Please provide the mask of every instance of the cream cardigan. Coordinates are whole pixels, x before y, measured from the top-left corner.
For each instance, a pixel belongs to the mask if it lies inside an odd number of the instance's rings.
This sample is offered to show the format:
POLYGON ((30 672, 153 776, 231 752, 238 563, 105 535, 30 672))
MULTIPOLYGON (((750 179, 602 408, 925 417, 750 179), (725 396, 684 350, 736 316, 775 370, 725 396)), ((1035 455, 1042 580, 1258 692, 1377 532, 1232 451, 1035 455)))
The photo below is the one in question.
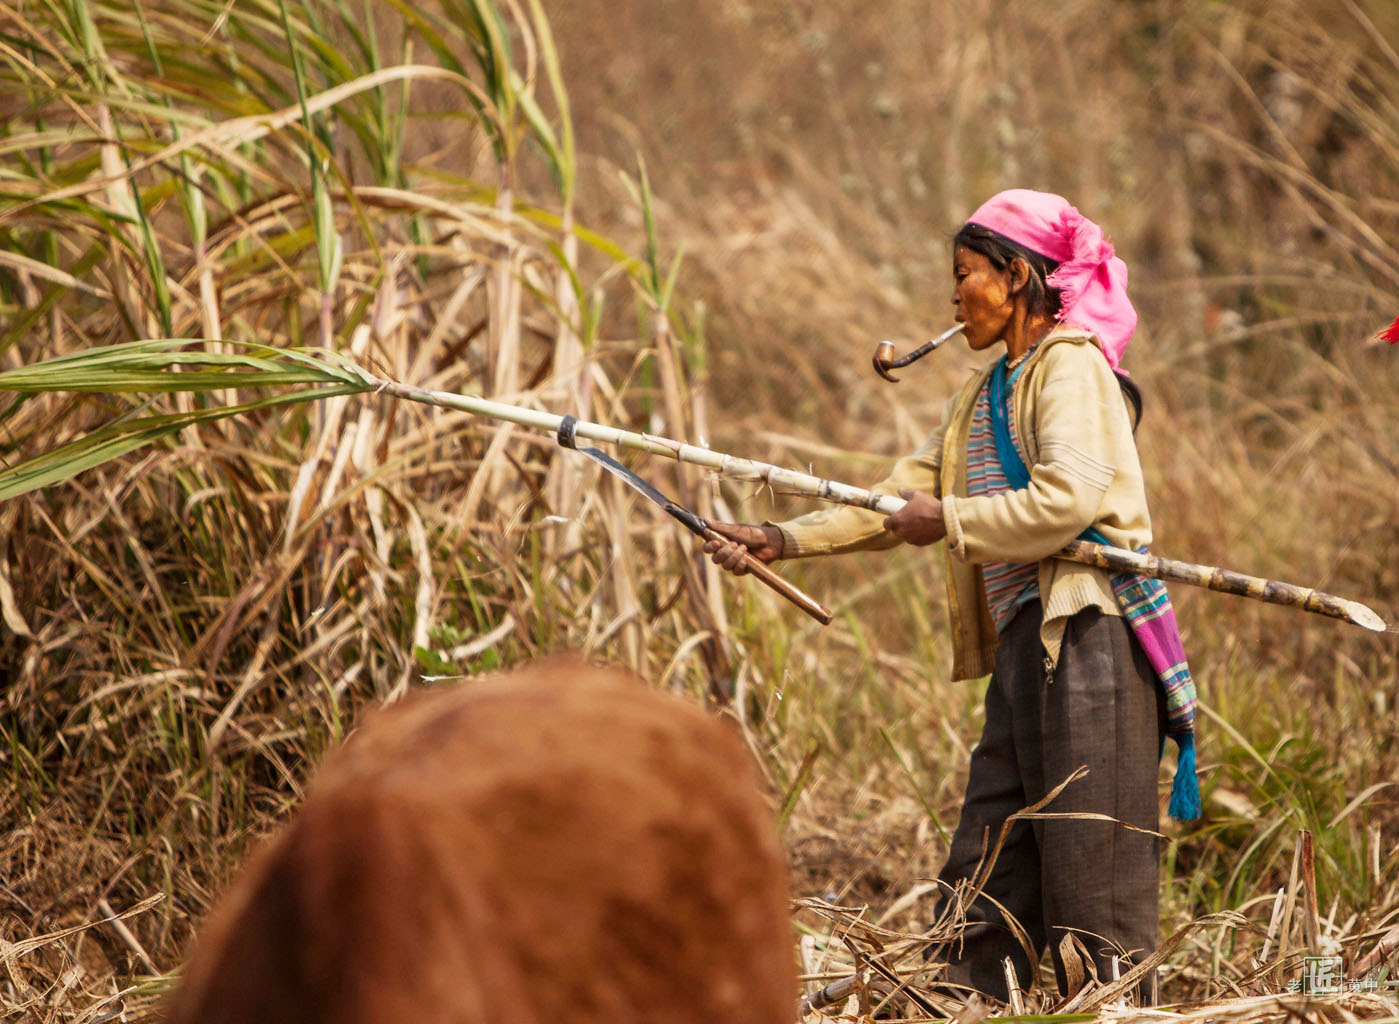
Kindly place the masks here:
MULTIPOLYGON (((966 496, 966 448, 976 396, 989 377, 992 366, 977 372, 947 405, 941 424, 916 452, 897 461, 888 477, 872 489, 890 495, 904 487, 941 496, 947 527, 947 584, 954 645, 953 678, 968 680, 991 672, 997 636, 986 603, 980 563, 988 561, 1039 562, 1039 587, 1045 615, 1041 635, 1052 664, 1057 662, 1067 617, 1092 606, 1111 616, 1121 614, 1105 571, 1049 557, 1092 524, 1114 545, 1131 549, 1150 544, 1151 530, 1142 473, 1128 415, 1117 381, 1090 332, 1058 326, 1035 348, 1012 388, 1011 403, 1021 455, 1032 474, 1027 489, 980 497, 966 496)), ((848 506, 835 506, 778 524, 784 539, 783 557, 802 557, 894 547, 900 541, 882 528, 883 515, 848 506)))

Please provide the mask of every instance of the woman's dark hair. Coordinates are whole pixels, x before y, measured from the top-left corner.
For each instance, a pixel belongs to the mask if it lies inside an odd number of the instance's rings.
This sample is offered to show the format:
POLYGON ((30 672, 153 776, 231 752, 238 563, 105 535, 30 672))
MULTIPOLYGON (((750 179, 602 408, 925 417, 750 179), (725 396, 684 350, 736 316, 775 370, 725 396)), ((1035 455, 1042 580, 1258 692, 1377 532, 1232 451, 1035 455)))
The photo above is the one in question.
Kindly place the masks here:
POLYGON ((1007 271, 1015 257, 1024 259, 1030 269, 1027 291, 1031 312, 1046 315, 1055 315, 1060 309, 1060 293, 1046 284, 1047 278, 1059 267, 1058 263, 1017 243, 994 231, 976 224, 968 223, 962 227, 953 239, 953 246, 963 246, 986 257, 997 271, 1007 271))
MULTIPOLYGON (((953 246, 963 246, 986 257, 997 271, 1006 271, 1016 257, 1024 259, 1030 270, 1027 291, 1030 310, 1035 313, 1052 316, 1060 311, 1060 292, 1046 285, 1047 280, 1058 267, 1058 263, 1015 242, 996 232, 976 224, 968 223, 962 227, 953 239, 953 246)), ((1143 395, 1135 381, 1121 373, 1115 373, 1121 391, 1131 413, 1133 433, 1139 424, 1143 409, 1143 395)))
POLYGON ((1114 374, 1117 379, 1121 392, 1130 410, 1132 419, 1132 430, 1134 434, 1141 420, 1143 410, 1143 396, 1141 390, 1134 380, 1121 372, 1115 370, 1114 374))

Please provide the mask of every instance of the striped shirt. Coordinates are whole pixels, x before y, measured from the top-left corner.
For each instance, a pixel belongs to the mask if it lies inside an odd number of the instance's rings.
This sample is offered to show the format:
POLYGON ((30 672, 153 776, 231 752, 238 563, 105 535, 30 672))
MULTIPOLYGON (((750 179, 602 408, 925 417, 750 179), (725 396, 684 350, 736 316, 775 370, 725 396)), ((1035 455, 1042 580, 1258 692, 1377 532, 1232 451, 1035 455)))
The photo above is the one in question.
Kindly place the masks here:
MULTIPOLYGON (((969 430, 966 472, 968 496, 991 496, 1011 489, 997 455, 991 419, 989 383, 977 394, 969 430)), ((1021 606, 1039 598, 1038 563, 987 562, 981 565, 988 605, 997 632, 1005 628, 1021 606)), ((1006 386, 1006 416, 1013 440, 1018 444, 1018 437, 1010 406, 1012 387, 1006 386)), ((1012 383, 1017 375, 1013 369, 1009 379, 1012 383)))

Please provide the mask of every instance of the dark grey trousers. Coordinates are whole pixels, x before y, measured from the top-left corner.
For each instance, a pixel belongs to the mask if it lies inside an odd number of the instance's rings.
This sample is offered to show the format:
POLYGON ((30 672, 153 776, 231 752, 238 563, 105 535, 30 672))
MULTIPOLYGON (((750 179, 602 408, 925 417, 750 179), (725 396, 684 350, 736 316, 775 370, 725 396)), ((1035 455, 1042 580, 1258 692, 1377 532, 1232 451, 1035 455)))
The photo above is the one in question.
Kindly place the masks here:
MULTIPOLYGON (((1082 765, 1089 773, 1066 788, 1042 813, 1095 812, 1144 829, 1158 829, 1158 764, 1166 720, 1165 700, 1149 663, 1124 620, 1089 608, 1069 619, 1058 665, 1048 674, 1040 636, 1041 604, 1026 604, 1002 633, 985 702, 985 728, 972 756, 963 809, 940 880, 943 885, 942 910, 956 884, 975 875, 984 852, 993 848, 1005 818, 1037 801, 1082 765)), ((1155 950, 1158 941, 1159 839, 1102 820, 1041 819, 1016 822, 979 897, 966 909, 967 927, 958 943, 934 953, 950 962, 948 982, 971 987, 1003 1001, 1008 997, 1003 960, 1010 956, 1022 989, 1033 979, 1031 959, 1006 925, 1001 907, 1016 919, 1034 947, 1036 964, 1046 944, 1051 948, 1061 993, 1067 982, 1058 947, 1066 931, 1074 931, 1093 958, 1100 979, 1112 979, 1116 956, 1135 961, 1155 950)), ((1155 998, 1150 979, 1138 992, 1143 1003, 1155 998)))

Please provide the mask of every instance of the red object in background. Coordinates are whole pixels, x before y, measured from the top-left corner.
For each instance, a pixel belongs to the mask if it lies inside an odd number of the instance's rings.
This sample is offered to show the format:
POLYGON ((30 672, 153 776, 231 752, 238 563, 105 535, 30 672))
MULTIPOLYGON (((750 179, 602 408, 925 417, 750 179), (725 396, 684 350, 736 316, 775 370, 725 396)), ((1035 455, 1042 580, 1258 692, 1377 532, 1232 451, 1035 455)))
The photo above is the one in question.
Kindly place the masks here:
POLYGON ((1378 338, 1392 344, 1399 343, 1399 317, 1396 317, 1394 323, 1387 329, 1379 333, 1378 338))

